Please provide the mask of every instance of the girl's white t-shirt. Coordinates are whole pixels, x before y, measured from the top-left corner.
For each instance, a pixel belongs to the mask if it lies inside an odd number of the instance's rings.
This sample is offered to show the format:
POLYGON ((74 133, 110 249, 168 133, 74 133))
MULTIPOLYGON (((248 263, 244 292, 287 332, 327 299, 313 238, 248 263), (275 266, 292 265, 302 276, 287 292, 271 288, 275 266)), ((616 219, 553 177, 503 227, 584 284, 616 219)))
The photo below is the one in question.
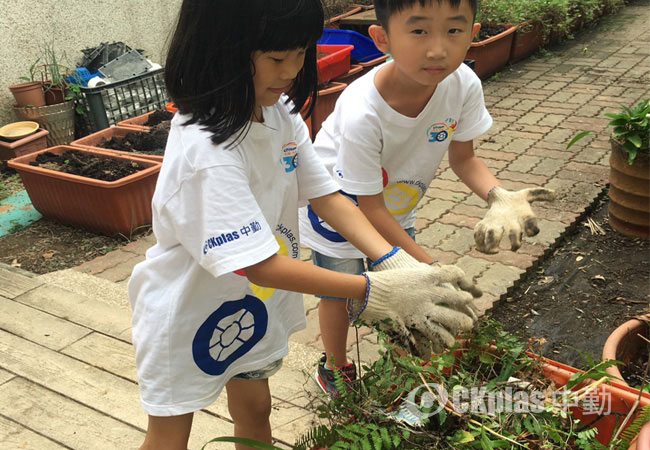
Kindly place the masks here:
POLYGON ((128 291, 133 313, 132 328, 143 411, 150 415, 163 416, 183 414, 205 407, 216 399, 228 379, 237 374, 260 369, 288 354, 288 335, 306 325, 302 294, 262 287, 251 284, 239 269, 255 264, 277 253, 299 258, 298 207, 309 199, 331 193, 339 189, 314 152, 306 127, 300 116, 290 114, 291 105, 284 104, 285 96, 273 106, 263 109, 264 123, 253 123, 242 142, 229 149, 210 142, 210 134, 197 125, 181 126, 189 117, 178 114, 173 119, 162 167, 153 198, 153 230, 158 242, 146 252, 146 259, 135 267, 128 285, 128 291))
MULTIPOLYGON (((418 116, 413 118, 400 114, 387 104, 375 87, 374 78, 381 65, 350 84, 341 94, 332 113, 324 122, 314 142, 315 150, 343 191, 355 203, 357 195, 375 195, 382 192, 387 209, 404 228, 413 227, 417 205, 429 186, 451 141, 470 141, 490 129, 492 120, 484 104, 481 80, 463 63, 459 68, 439 83, 432 97, 418 116)), ((304 244, 324 255, 340 258, 360 258, 364 255, 337 233, 307 206, 300 210, 301 239, 304 244)))

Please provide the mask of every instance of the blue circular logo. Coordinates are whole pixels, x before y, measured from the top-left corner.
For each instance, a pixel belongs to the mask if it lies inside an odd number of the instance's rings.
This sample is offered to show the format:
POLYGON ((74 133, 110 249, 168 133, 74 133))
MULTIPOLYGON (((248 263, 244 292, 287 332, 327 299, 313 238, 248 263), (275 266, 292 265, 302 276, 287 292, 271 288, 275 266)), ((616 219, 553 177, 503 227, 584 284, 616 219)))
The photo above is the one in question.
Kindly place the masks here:
POLYGON ((194 361, 201 370, 210 375, 221 375, 236 360, 245 354, 264 337, 268 324, 268 313, 262 301, 248 294, 243 299, 226 302, 210 315, 198 329, 193 340, 192 347, 194 361))

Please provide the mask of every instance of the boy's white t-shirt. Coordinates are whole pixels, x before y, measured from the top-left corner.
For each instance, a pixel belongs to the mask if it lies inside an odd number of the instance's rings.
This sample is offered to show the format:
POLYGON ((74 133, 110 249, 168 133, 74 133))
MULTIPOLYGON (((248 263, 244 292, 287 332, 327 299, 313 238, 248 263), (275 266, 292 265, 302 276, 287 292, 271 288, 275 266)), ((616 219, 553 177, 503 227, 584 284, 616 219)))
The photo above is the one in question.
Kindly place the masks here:
MULTIPOLYGON (((459 68, 439 83, 432 97, 418 116, 413 118, 400 114, 387 104, 375 87, 374 78, 381 65, 350 84, 341 94, 332 113, 324 122, 314 142, 316 151, 345 194, 356 203, 356 195, 374 195, 383 191, 385 203, 389 211, 404 228, 413 227, 417 205, 429 186, 451 141, 470 141, 490 129, 492 120, 484 104, 481 80, 463 63, 459 68)), ((300 231, 302 243, 327 256, 341 258, 360 258, 365 256, 324 222, 308 206, 300 209, 300 231)))
POLYGON ((210 134, 197 125, 181 126, 189 117, 178 114, 173 119, 162 167, 153 199, 153 230, 158 242, 146 252, 146 259, 135 267, 128 285, 129 296, 133 312, 132 328, 142 405, 147 414, 161 416, 184 414, 207 406, 216 399, 228 379, 237 374, 260 369, 286 355, 288 351, 288 335, 306 325, 302 294, 256 286, 234 271, 257 263, 277 253, 299 258, 299 239, 297 217, 299 203, 336 191, 338 187, 315 154, 305 125, 300 116, 290 114, 284 96, 274 106, 263 109, 264 124, 254 122, 243 141, 230 149, 211 143, 210 134))

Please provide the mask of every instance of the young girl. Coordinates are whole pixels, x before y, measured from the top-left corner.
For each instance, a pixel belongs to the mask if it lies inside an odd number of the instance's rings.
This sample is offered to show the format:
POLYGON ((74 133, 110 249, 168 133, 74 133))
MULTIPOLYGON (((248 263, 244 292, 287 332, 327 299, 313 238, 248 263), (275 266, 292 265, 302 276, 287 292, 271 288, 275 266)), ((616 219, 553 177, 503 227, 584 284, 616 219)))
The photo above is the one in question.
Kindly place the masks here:
POLYGON ((453 333, 473 326, 471 284, 455 266, 428 267, 385 242, 354 205, 336 192, 338 188, 316 156, 298 109, 317 95, 316 42, 322 31, 323 14, 319 0, 250 0, 244 1, 184 0, 166 63, 166 86, 179 111, 173 120, 162 167, 153 199, 153 230, 158 241, 147 253, 146 260, 136 266, 128 286, 133 315, 133 336, 142 406, 150 419, 142 449, 187 449, 193 412, 212 404, 226 386, 235 435, 271 442, 269 377, 280 368, 283 356, 288 352, 288 335, 306 326, 301 292, 354 299, 350 302, 350 320, 394 319, 396 331, 412 341, 414 333, 434 341, 453 342, 453 333), (376 262, 381 272, 359 275, 343 274, 316 267, 299 259, 297 207, 306 201, 334 228, 376 262), (440 287, 443 282, 457 283, 458 291, 440 287))

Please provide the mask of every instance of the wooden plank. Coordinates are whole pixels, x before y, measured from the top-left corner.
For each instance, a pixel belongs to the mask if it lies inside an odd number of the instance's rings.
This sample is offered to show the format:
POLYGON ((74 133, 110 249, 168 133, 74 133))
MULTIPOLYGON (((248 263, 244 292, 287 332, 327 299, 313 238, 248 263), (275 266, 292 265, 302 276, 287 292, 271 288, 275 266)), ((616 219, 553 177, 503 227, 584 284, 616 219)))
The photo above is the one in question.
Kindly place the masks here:
MULTIPOLYGON (((0 330, 0 367, 27 379, 31 382, 45 387, 80 404, 90 407, 112 418, 126 423, 141 430, 145 430, 147 425, 147 417, 141 410, 137 385, 118 376, 8 333, 0 330)), ((213 416, 203 411, 195 412, 192 433, 190 440, 191 448, 199 448, 211 438, 233 434, 232 424, 225 420, 213 416)), ((95 429, 92 433, 93 439, 100 439, 104 431, 95 429)), ((109 446, 105 448, 136 448, 132 447, 109 446)), ((8 386, 10 381, 0 387, 8 386)), ((92 446, 84 448, 97 448, 92 446)), ((235 448, 225 446, 222 448, 235 448)))
POLYGON ((67 448, 28 429, 21 425, 0 416, 0 441, 2 448, 15 450, 22 449, 58 450, 67 448))
POLYGON ((79 326, 18 302, 0 297, 0 309, 2 313, 0 317, 0 329, 4 330, 54 350, 60 349, 76 341, 91 332, 89 329, 79 326))
POLYGON ((14 268, 5 264, 0 264, 0 295, 10 299, 12 299, 29 291, 43 284, 43 283, 27 272, 14 268))
POLYGON ((95 367, 103 369, 111 373, 118 375, 134 382, 137 381, 134 350, 132 345, 98 333, 92 333, 71 345, 61 351, 61 353, 74 357, 95 367))
POLYGON ((340 25, 368 25, 379 24, 378 20, 377 20, 374 8, 368 10, 357 13, 344 18, 340 19, 340 25))
POLYGON ((15 300, 76 324, 119 338, 130 337, 130 332, 124 334, 125 330, 130 330, 131 322, 131 315, 130 310, 121 308, 65 290, 55 286, 48 285, 40 287, 16 298, 15 300))
MULTIPOLYGON (((137 448, 143 442, 144 432, 98 412, 61 395, 53 392, 22 378, 16 378, 10 382, 0 386, 0 414, 40 434, 74 449, 88 449, 105 448, 118 449, 137 448)), ((30 446, 26 448, 41 448, 38 446, 30 446)))

